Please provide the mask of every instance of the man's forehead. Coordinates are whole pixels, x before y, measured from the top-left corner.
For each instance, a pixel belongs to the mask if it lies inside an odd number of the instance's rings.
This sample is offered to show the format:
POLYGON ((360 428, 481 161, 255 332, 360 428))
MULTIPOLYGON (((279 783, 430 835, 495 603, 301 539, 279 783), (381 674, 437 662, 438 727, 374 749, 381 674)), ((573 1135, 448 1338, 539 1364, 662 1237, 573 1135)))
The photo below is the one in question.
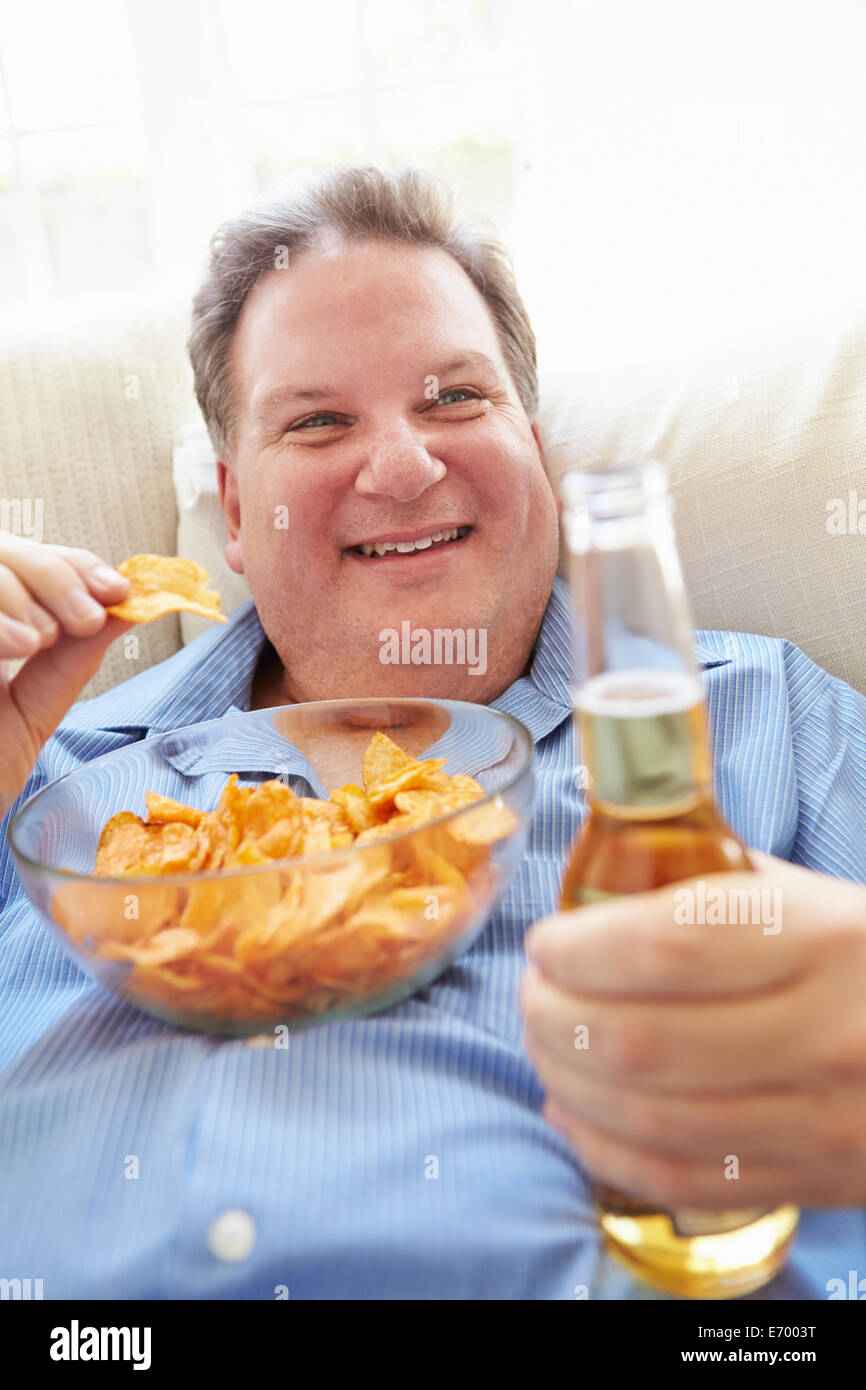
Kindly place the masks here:
POLYGON ((398 378, 440 376, 461 370, 483 372, 492 384, 509 381, 495 320, 485 300, 459 263, 442 248, 367 240, 334 248, 305 250, 287 270, 271 270, 255 285, 241 311, 230 353, 230 371, 250 419, 262 420, 289 404, 315 404, 355 385, 364 363, 369 371, 378 361, 396 388, 398 378))
POLYGON ((406 337, 423 318, 426 330, 433 321, 461 322, 463 338, 469 332, 477 341, 471 345, 497 355, 496 326, 489 306, 467 273, 451 255, 437 247, 362 242, 326 256, 313 248, 303 252, 288 268, 268 270, 248 294, 238 319, 234 340, 247 358, 270 337, 301 345, 326 336, 329 327, 362 335, 378 321, 406 337))

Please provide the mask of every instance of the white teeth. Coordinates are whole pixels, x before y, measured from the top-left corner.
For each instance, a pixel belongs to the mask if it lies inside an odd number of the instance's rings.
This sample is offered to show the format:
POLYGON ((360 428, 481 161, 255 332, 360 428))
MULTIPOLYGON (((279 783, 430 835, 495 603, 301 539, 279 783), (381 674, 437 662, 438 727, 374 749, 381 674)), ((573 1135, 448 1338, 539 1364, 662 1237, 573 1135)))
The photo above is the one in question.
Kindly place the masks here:
POLYGON ((461 531, 465 532, 465 528, 450 528, 421 538, 416 541, 395 543, 389 542, 365 543, 357 547, 365 557, 382 556, 392 551, 400 553, 411 553, 416 550, 423 550, 429 548, 434 542, 451 541, 458 539, 461 531))

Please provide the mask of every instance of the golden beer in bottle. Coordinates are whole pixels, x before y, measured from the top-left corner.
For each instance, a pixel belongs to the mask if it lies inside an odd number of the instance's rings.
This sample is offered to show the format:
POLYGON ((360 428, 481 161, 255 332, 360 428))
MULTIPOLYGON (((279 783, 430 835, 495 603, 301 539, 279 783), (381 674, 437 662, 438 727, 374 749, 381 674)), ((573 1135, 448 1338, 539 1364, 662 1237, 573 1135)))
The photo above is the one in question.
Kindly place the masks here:
MULTIPOLYGON (((692 656, 691 629, 676 546, 666 472, 660 463, 648 459, 598 473, 570 473, 563 482, 563 519, 575 607, 576 665, 574 695, 584 766, 589 773, 588 818, 577 839, 563 881, 562 908, 577 909, 614 895, 636 893, 715 872, 752 869, 746 850, 715 807, 701 681, 692 656)), ((735 1297, 762 1287, 780 1270, 796 1230, 799 1212, 794 1205, 713 1211, 694 1210, 658 1211, 637 1197, 593 1184, 605 1248, 637 1278, 653 1287, 691 1299, 735 1297)), ((725 1156, 719 1155, 720 1190, 725 1156)))

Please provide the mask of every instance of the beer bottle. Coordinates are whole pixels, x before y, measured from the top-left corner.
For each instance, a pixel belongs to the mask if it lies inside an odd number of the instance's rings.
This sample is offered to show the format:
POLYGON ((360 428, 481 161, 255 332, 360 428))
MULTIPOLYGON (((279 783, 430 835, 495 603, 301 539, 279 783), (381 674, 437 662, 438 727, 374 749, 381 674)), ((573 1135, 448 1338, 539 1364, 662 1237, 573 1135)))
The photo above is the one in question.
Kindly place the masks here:
MULTIPOLYGON (((574 695, 584 766, 589 773, 588 818, 575 843, 563 883, 562 908, 577 909, 613 895, 635 893, 714 872, 752 869, 746 850, 715 808, 700 675, 693 660, 690 624, 675 539, 666 470, 657 461, 645 460, 597 473, 570 473, 563 482, 563 517, 576 619, 576 663, 574 695)), ((692 1210, 656 1211, 638 1197, 593 1185, 605 1248, 645 1284, 689 1298, 726 1298, 744 1294, 764 1285, 781 1268, 797 1227, 798 1209, 793 1205, 712 1212, 692 1210)), ((719 1154, 720 1185, 724 1179, 725 1154, 719 1154)))

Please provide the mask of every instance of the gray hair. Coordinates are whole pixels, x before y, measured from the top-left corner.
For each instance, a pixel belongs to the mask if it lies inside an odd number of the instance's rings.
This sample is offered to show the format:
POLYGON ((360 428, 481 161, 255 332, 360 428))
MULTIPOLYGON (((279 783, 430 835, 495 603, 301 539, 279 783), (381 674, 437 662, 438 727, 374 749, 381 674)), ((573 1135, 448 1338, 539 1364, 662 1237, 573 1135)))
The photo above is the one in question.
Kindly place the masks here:
POLYGON ((192 326, 187 346, 193 368, 196 396, 216 451, 225 455, 237 419, 230 379, 230 356, 235 327, 247 296, 263 275, 335 235, 349 239, 373 238, 441 248, 459 263, 486 302, 496 324, 503 355, 519 397, 530 419, 537 413, 538 390, 535 336, 517 287, 510 255, 496 236, 469 222, 455 222, 452 193, 444 182, 426 171, 409 167, 388 173, 374 166, 338 165, 322 173, 298 193, 272 194, 258 201, 250 210, 220 225, 211 240, 207 273, 193 301, 192 326))

